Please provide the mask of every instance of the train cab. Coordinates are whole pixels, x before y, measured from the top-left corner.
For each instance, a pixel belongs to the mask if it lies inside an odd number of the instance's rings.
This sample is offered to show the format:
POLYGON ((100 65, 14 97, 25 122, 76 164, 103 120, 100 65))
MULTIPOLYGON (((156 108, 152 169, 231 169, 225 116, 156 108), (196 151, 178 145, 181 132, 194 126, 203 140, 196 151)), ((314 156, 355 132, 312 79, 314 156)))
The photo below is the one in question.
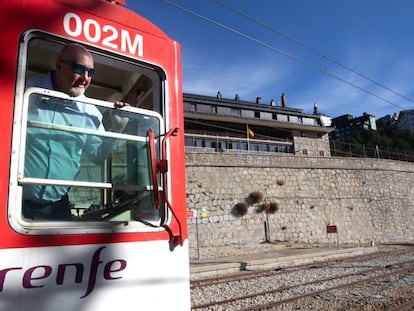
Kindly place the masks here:
POLYGON ((0 37, 5 46, 0 53, 2 91, 0 95, 3 109, 0 127, 4 138, 0 147, 0 231, 2 235, 0 247, 0 308, 14 310, 112 310, 121 306, 150 310, 165 310, 173 305, 176 310, 190 310, 188 250, 188 236, 186 224, 185 178, 180 46, 156 26, 128 9, 124 1, 87 0, 81 1, 55 0, 12 0, 5 3, 0 14, 3 31, 0 37), (61 75, 65 74, 70 87, 63 88, 61 75), (70 49, 80 51, 82 57, 71 57, 70 49), (72 88, 84 87, 81 94, 66 91, 72 88), (86 54, 89 62, 83 62, 86 54))

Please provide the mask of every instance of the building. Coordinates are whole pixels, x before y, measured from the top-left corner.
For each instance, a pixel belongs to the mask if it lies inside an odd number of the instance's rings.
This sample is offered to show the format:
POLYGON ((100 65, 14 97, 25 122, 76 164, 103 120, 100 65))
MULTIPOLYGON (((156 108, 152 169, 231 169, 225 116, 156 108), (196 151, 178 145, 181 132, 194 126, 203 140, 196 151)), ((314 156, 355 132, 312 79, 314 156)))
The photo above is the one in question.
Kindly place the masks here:
POLYGON ((208 96, 184 93, 185 142, 187 147, 204 148, 211 148, 217 151, 236 151, 245 150, 259 152, 265 152, 286 153, 294 155, 323 156, 330 156, 330 151, 328 134, 333 129, 322 125, 320 115, 304 113, 301 109, 287 107, 285 94, 281 95, 281 104, 277 105, 274 100, 267 104, 262 103, 259 96, 255 102, 242 101, 237 94, 234 99, 224 98, 219 91, 216 96, 208 96))
POLYGON ((376 120, 376 123, 377 129, 390 129, 396 127, 398 123, 398 117, 396 113, 392 114, 394 115, 386 115, 376 120))
POLYGON ((397 123, 399 128, 402 130, 406 130, 412 133, 414 133, 414 110, 403 110, 399 112, 398 121, 397 123))
POLYGON ((377 131, 376 125, 375 116, 365 113, 362 116, 354 118, 352 115, 346 114, 332 119, 332 126, 336 129, 329 134, 330 139, 337 140, 342 140, 354 136, 363 131, 377 131))

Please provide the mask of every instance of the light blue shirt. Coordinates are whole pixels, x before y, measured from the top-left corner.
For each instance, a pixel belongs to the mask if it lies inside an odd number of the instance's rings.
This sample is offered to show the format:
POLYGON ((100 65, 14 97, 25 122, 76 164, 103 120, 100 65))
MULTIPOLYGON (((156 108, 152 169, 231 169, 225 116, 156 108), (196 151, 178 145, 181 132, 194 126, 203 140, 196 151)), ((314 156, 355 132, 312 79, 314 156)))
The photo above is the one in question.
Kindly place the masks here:
MULTIPOLYGON (((92 162, 95 158, 103 140, 96 136, 53 129, 48 129, 28 126, 27 131, 24 173, 26 177, 65 180, 74 180, 79 172, 81 158, 84 152, 92 162)), ((105 130, 102 123, 102 115, 95 106, 76 101, 63 105, 59 99, 54 100, 41 100, 41 97, 31 95, 29 100, 28 121, 36 121, 50 124, 70 126, 79 128, 105 130)), ((23 187, 23 198, 40 204, 59 200, 70 190, 65 186, 50 186, 35 185, 23 187)), ((34 86, 49 89, 53 89, 51 74, 43 78, 36 78, 28 81, 26 87, 34 86)), ((81 100, 84 96, 73 98, 81 100)))

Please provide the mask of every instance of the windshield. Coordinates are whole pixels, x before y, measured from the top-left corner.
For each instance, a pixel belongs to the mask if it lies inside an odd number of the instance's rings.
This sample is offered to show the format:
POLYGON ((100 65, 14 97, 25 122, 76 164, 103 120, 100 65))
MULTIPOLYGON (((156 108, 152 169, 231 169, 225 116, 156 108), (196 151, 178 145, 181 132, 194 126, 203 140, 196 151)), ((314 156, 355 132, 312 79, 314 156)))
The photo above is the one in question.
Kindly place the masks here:
POLYGON ((39 88, 29 88, 25 93, 23 109, 22 136, 21 144, 23 151, 19 164, 18 182, 22 189, 22 208, 21 215, 25 221, 123 221, 158 222, 161 216, 159 210, 154 208, 149 160, 147 131, 151 129, 155 133, 156 153, 159 153, 160 136, 163 132, 161 116, 153 111, 130 107, 119 109, 114 107, 113 103, 90 99, 69 97, 62 93, 39 88), (62 212, 62 205, 69 205, 69 212, 62 212))

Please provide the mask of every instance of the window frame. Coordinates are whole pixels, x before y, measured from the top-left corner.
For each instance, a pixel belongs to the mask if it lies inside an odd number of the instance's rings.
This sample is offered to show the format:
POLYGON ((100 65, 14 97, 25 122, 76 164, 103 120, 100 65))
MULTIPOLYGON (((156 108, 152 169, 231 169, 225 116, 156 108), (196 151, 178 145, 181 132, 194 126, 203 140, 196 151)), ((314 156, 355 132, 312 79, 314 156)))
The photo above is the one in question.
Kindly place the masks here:
MULTIPOLYGON (((11 167, 9 185, 8 219, 11 226, 17 232, 28 235, 69 234, 124 232, 145 232, 164 231, 164 226, 171 222, 171 216, 165 204, 160 208, 164 210, 164 216, 159 225, 149 226, 139 221, 90 221, 28 221, 22 218, 22 188, 17 181, 21 178, 24 160, 24 154, 26 131, 25 115, 24 109, 28 106, 25 100, 32 90, 26 94, 24 90, 28 64, 29 42, 34 38, 41 38, 52 43, 66 44, 73 41, 48 33, 35 30, 24 33, 20 42, 16 88, 14 121, 12 143, 11 167)), ((80 43, 90 50, 94 56, 98 54, 102 57, 112 58, 117 62, 124 62, 131 67, 150 69, 158 76, 158 84, 155 88, 158 92, 159 101, 154 108, 160 112, 141 108, 127 107, 127 111, 145 114, 159 118, 160 130, 160 135, 165 134, 165 120, 162 116, 163 102, 165 98, 166 80, 166 75, 162 69, 154 65, 131 59, 106 51, 90 47, 86 44, 80 43)), ((113 102, 90 98, 83 98, 82 101, 104 107, 113 108, 113 102)), ((108 136, 119 137, 126 134, 107 132, 108 136)), ((97 187, 111 187, 107 184, 102 183, 97 187)), ((54 91, 39 89, 49 93, 54 93, 54 91)))

